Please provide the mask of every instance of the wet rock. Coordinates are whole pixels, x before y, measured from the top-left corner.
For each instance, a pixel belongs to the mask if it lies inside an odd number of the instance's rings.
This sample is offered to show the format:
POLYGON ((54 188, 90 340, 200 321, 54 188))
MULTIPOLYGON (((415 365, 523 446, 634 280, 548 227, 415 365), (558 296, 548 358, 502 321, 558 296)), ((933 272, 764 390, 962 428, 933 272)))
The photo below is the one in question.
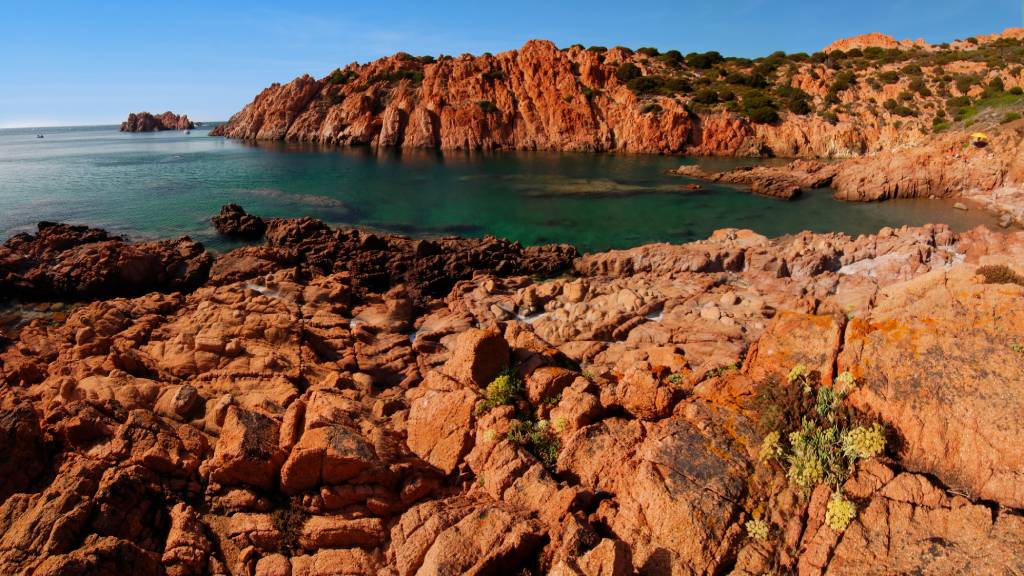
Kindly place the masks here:
POLYGON ((220 213, 210 220, 214 227, 221 235, 245 239, 257 239, 262 237, 266 230, 266 224, 263 219, 258 216, 247 214, 243 208, 236 204, 227 204, 222 207, 220 213))
POLYGON ((27 300, 76 300, 140 295, 152 291, 191 291, 206 281, 213 259, 200 244, 186 237, 156 242, 130 243, 120 238, 110 237, 105 231, 78 226, 41 222, 35 235, 23 233, 11 237, 0 248, 0 295, 27 300))

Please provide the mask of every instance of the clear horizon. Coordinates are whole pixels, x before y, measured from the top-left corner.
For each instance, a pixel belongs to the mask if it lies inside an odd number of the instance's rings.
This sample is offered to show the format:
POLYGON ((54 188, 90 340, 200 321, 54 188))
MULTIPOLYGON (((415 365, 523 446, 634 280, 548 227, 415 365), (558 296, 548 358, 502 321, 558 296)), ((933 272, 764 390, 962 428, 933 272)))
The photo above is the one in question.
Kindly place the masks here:
POLYGON ((141 8, 131 2, 23 4, 4 7, 9 24, 0 44, 5 53, 17 55, 0 68, 4 88, 0 95, 0 128, 102 125, 120 123, 130 112, 171 110, 197 121, 226 120, 272 82, 287 82, 305 72, 320 77, 353 61, 366 62, 401 51, 427 55, 496 52, 518 48, 529 39, 543 38, 562 46, 574 44, 678 49, 682 52, 717 50, 726 55, 754 57, 776 52, 815 52, 836 39, 871 32, 938 43, 1023 25, 1021 0, 969 0, 934 2, 919 0, 869 0, 853 6, 790 0, 721 0, 713 5, 695 2, 650 2, 624 13, 620 3, 604 1, 550 3, 522 0, 511 10, 485 7, 461 0, 447 3, 444 9, 405 1, 395 2, 382 9, 376 6, 344 6, 316 0, 285 11, 266 1, 202 3, 189 0, 158 8, 141 8))

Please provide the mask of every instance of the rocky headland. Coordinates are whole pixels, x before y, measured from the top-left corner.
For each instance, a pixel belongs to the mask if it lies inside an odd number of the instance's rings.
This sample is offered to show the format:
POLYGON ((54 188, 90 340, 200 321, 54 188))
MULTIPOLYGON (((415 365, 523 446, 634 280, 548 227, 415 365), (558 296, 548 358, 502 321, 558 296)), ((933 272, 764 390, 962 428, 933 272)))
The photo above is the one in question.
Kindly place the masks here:
POLYGON ((42 223, 37 234, 14 236, 0 248, 0 295, 21 299, 78 301, 59 315, 36 317, 0 340, 0 574, 245 574, 270 575, 553 574, 1011 574, 1024 571, 1024 314, 1024 233, 978 229, 958 234, 943 225, 883 230, 871 236, 801 233, 772 240, 746 230, 720 230, 706 240, 682 245, 661 244, 580 256, 569 246, 526 247, 496 238, 419 240, 329 227, 313 219, 259 219, 231 205, 214 220, 220 230, 265 240, 215 257, 189 239, 136 244, 91 228, 42 223))
POLYGON ((130 113, 126 121, 122 122, 120 127, 120 131, 125 132, 149 132, 169 130, 190 130, 195 128, 195 124, 189 120, 188 115, 177 115, 172 112, 168 111, 162 114, 154 115, 148 112, 130 113))
POLYGON ((1009 29, 1002 33, 941 45, 896 40, 879 33, 845 40, 814 54, 778 52, 759 59, 727 58, 716 52, 684 54, 671 50, 571 46, 560 49, 548 41, 530 41, 518 50, 478 56, 414 56, 402 53, 365 64, 351 64, 319 79, 306 75, 285 84, 273 84, 213 133, 234 138, 445 149, 511 149, 613 151, 726 156, 765 156, 845 159, 917 145, 982 108, 1009 104, 990 100, 1024 86, 1024 29, 1009 29))
POLYGON ((841 40, 814 54, 778 52, 759 59, 729 58, 715 52, 684 54, 650 48, 558 47, 547 41, 531 41, 518 50, 495 54, 430 57, 402 53, 363 65, 351 64, 320 79, 305 76, 269 87, 212 134, 236 138, 409 148, 568 150, 687 154, 697 156, 782 157, 799 159, 791 166, 761 166, 717 175, 682 166, 679 175, 744 185, 759 194, 794 199, 802 190, 830 186, 839 200, 862 201, 920 197, 965 198, 996 212, 1004 225, 1024 222, 1024 29, 1012 29, 937 45, 872 34, 841 40), (980 131, 987 139, 987 147, 975 149, 972 138, 980 131))

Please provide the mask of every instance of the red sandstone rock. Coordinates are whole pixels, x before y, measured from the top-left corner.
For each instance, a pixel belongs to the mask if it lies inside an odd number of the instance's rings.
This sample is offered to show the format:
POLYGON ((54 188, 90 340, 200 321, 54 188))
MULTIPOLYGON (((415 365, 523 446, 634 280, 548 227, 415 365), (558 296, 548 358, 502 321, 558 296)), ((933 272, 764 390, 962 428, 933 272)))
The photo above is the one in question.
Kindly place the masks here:
POLYGON ((155 116, 147 112, 130 113, 126 121, 121 124, 120 131, 125 132, 147 132, 169 130, 189 130, 195 127, 194 123, 190 121, 186 115, 176 115, 169 111, 155 116))
POLYGON ((260 217, 247 214, 242 207, 235 204, 228 204, 223 206, 219 214, 210 220, 219 233, 226 236, 247 239, 256 239, 262 237, 266 230, 266 223, 260 217))
POLYGON ((105 231, 83 227, 41 222, 36 235, 22 233, 9 238, 0 249, 0 295, 31 300, 108 298, 119 295, 132 296, 152 291, 191 291, 205 281, 213 259, 201 245, 185 237, 177 240, 140 243, 129 243, 119 238, 111 238, 105 231))
MULTIPOLYGON (((655 245, 585 256, 572 277, 541 281, 481 266, 437 298, 423 291, 416 305, 403 283, 357 284, 349 270, 312 272, 311 260, 264 260, 259 274, 179 293, 99 300, 73 309, 62 321, 29 323, 0 352, 0 440, 0 524, 0 573, 277 574, 499 572, 524 568, 555 574, 597 574, 797 571, 808 574, 937 571, 1013 572, 1024 554, 1018 521, 1021 457, 1016 395, 1019 285, 982 283, 977 264, 1005 264, 1023 274, 1024 236, 979 230, 958 234, 943 225, 885 230, 861 237, 803 233, 772 240, 748 231, 724 230, 688 246, 655 245), (823 524, 827 485, 804 498, 779 468, 759 463, 757 383, 785 375, 798 361, 830 378, 833 365, 859 378, 847 403, 880 419, 895 433, 889 459, 863 461, 844 489, 859 509, 844 535, 823 524), (475 413, 481 391, 507 363, 525 379, 523 396, 506 405, 475 413), (538 419, 534 429, 549 431, 550 453, 508 435, 519 419, 538 419), (743 525, 758 508, 771 528, 767 542, 748 539, 743 525)), ((348 246, 342 254, 381 253, 381 241, 405 255, 405 240, 331 231, 312 220, 272 224, 272 250, 348 246)), ((482 244, 446 242, 408 246, 411 255, 446 249, 455 269, 482 244)), ((81 235, 43 234, 44 251, 66 250, 81 235)))

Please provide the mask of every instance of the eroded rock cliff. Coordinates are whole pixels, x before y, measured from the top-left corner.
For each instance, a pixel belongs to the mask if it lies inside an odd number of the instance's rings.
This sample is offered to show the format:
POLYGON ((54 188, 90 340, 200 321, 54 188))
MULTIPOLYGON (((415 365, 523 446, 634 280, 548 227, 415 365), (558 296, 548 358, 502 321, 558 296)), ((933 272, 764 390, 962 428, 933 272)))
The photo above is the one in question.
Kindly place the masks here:
POLYGON ((949 99, 964 96, 969 102, 955 104, 956 111, 985 94, 994 81, 1005 91, 1024 84, 1019 65, 1020 36, 1012 30, 980 43, 941 47, 918 43, 885 42, 873 37, 851 40, 814 55, 777 53, 757 60, 724 58, 716 52, 685 55, 672 51, 572 46, 561 50, 548 41, 530 41, 520 49, 493 55, 449 57, 415 57, 402 53, 363 65, 352 64, 319 80, 307 75, 286 84, 273 84, 212 134, 248 139, 451 149, 513 149, 611 151, 705 155, 846 158, 923 143, 945 116, 949 99))

